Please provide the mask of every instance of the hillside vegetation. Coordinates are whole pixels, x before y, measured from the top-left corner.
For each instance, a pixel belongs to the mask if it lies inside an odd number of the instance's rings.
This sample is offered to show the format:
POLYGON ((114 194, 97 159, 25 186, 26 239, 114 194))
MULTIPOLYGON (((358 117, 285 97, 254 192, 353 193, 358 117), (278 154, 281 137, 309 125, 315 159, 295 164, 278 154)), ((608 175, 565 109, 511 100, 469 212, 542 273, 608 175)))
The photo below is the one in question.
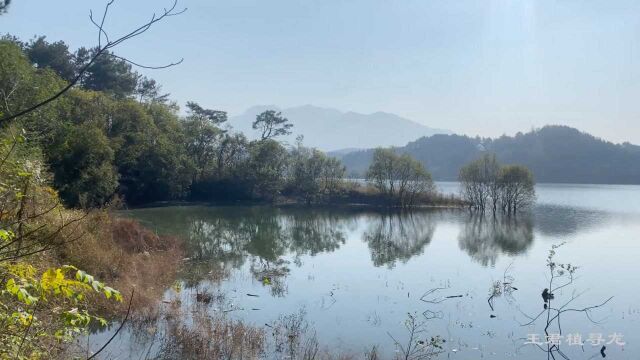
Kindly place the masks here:
POLYGON ((261 112, 250 124, 260 135, 255 141, 225 128, 227 112, 202 107, 194 102, 187 102, 187 116, 180 116, 178 107, 154 80, 138 75, 128 62, 106 51, 81 48, 72 52, 64 42, 49 43, 43 36, 25 43, 7 35, 0 42, 0 274, 0 358, 32 359, 73 357, 78 349, 73 345, 78 336, 107 325, 112 318, 125 323, 131 316, 142 316, 158 302, 163 291, 169 287, 182 262, 183 246, 181 239, 159 236, 134 221, 120 219, 109 211, 123 204, 135 205, 168 200, 236 201, 242 200, 275 202, 281 200, 304 203, 348 203, 352 201, 382 206, 407 206, 417 204, 455 202, 452 198, 442 198, 433 193, 429 173, 414 160, 402 157, 398 169, 411 170, 407 175, 423 182, 421 187, 409 186, 401 193, 383 193, 375 188, 344 181, 345 169, 339 161, 316 149, 304 147, 300 138, 292 147, 277 138, 291 134, 292 122, 274 109, 261 112))
MULTIPOLYGON (((567 126, 546 126, 526 133, 519 133, 514 136, 503 136, 495 139, 487 138, 474 138, 457 135, 437 135, 421 138, 395 150, 400 153, 407 153, 418 160, 429 169, 435 180, 448 181, 456 180, 462 166, 487 153, 494 153, 500 162, 507 164, 521 164, 535 173, 536 182, 580 183, 640 184, 640 147, 629 143, 614 144, 567 126)), ((338 156, 347 168, 347 174, 351 176, 363 176, 371 161, 374 150, 365 150, 338 156)))

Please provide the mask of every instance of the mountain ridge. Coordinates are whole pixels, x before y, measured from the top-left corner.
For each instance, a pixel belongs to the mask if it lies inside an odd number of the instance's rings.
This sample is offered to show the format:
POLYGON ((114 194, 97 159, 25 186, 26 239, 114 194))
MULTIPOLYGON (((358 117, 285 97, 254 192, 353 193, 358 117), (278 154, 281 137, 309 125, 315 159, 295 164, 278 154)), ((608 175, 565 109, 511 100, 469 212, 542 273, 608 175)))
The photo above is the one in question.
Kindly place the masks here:
MULTIPOLYGON (((526 133, 519 132, 513 136, 504 135, 497 138, 483 138, 460 135, 435 135, 420 138, 396 149, 399 153, 408 153, 426 166, 436 180, 456 180, 460 167, 487 152, 495 154, 500 161, 506 164, 521 164, 530 168, 538 182, 613 184, 640 184, 640 146, 627 143, 613 143, 571 127, 559 125, 549 125, 526 133)), ((363 176, 371 160, 373 148, 344 154, 332 153, 330 154, 342 160, 351 176, 363 176)))
POLYGON ((368 114, 351 111, 342 111, 335 109, 307 104, 283 109, 273 105, 257 105, 249 108, 241 114, 229 118, 229 124, 234 130, 242 132, 252 139, 257 138, 258 133, 250 127, 256 115, 263 111, 270 109, 280 111, 287 117, 294 126, 291 135, 283 138, 284 141, 293 144, 297 135, 303 135, 305 145, 327 151, 332 151, 349 148, 363 149, 381 146, 401 146, 422 136, 428 136, 441 133, 446 134, 451 134, 451 130, 433 128, 395 114, 380 111, 368 114))

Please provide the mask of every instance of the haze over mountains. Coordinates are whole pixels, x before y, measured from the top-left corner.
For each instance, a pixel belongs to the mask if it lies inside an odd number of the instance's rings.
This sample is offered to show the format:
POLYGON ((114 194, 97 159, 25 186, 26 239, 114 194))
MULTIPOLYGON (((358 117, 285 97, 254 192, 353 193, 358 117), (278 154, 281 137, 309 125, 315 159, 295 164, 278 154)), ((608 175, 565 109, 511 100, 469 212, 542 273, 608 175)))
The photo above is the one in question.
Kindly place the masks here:
POLYGON ((302 106, 282 109, 275 106, 255 106, 247 110, 241 115, 230 117, 229 123, 235 130, 244 132, 249 138, 256 138, 259 134, 250 127, 257 114, 269 109, 278 110, 294 124, 293 134, 283 139, 291 144, 295 144, 295 138, 299 135, 304 135, 304 145, 327 151, 331 151, 347 149, 364 149, 382 146, 402 146, 421 137, 437 134, 452 134, 449 130, 431 128, 413 121, 391 113, 379 112, 368 114, 364 114, 353 112, 343 112, 335 109, 306 105, 302 106))
MULTIPOLYGON (((437 135, 421 138, 397 149, 398 152, 410 154, 424 164, 436 180, 456 180, 460 167, 485 153, 495 153, 499 161, 506 164, 518 164, 525 165, 533 171, 536 181, 558 183, 627 184, 640 184, 640 147, 629 143, 615 144, 566 126, 547 126, 527 133, 519 133, 512 137, 504 136, 495 139, 487 138, 483 139, 457 135, 437 135)), ((342 160, 351 176, 363 176, 371 161, 373 149, 342 154, 332 154, 342 160)))
POLYGON ((342 160, 350 176, 363 177, 371 161, 373 148, 395 146, 400 153, 408 153, 426 166, 436 180, 456 180, 460 167, 487 152, 494 153, 502 163, 525 165, 533 171, 537 182, 623 184, 640 184, 640 147, 629 143, 615 144, 570 127, 554 125, 511 136, 504 135, 498 138, 485 138, 457 135, 447 130, 431 128, 394 114, 382 112, 364 114, 308 105, 283 109, 273 106, 254 106, 240 115, 231 117, 229 121, 234 130, 244 132, 250 138, 258 138, 258 133, 250 127, 257 114, 269 109, 281 111, 294 125, 292 134, 282 140, 294 145, 297 135, 304 134, 304 145, 325 151, 342 160))

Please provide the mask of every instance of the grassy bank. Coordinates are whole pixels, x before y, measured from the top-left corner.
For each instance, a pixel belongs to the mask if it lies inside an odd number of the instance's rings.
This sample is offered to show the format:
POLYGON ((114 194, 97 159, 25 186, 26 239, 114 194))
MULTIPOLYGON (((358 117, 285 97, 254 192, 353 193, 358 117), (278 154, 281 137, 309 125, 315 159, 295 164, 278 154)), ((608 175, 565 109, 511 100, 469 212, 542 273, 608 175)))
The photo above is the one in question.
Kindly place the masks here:
POLYGON ((114 218, 108 208, 88 210, 67 208, 62 203, 57 191, 50 186, 50 178, 36 151, 25 145, 19 134, 0 138, 0 280, 2 287, 0 294, 0 357, 22 359, 55 358, 67 350, 67 345, 90 328, 97 328, 107 325, 110 319, 120 319, 128 308, 130 294, 135 288, 135 295, 130 302, 133 309, 137 312, 154 306, 164 290, 173 281, 182 257, 181 243, 178 239, 158 236, 134 221, 114 218))

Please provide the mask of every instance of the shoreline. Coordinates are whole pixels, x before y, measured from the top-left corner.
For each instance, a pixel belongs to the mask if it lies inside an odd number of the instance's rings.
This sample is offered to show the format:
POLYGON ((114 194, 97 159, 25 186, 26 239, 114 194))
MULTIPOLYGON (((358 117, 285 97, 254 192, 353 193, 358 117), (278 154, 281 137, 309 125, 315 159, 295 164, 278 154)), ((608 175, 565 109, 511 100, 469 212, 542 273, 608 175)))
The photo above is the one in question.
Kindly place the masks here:
POLYGON ((256 201, 224 201, 220 202, 212 201, 196 201, 183 200, 179 201, 169 201, 157 202, 135 205, 126 205, 122 210, 131 210, 168 207, 179 206, 183 207, 192 206, 200 206, 213 207, 218 206, 222 207, 227 206, 270 206, 278 208, 337 208, 348 208, 379 209, 400 210, 404 211, 437 209, 450 210, 465 210, 467 207, 463 205, 435 204, 421 204, 409 206, 389 205, 353 202, 339 203, 313 203, 309 204, 301 201, 280 201, 276 202, 256 201))

